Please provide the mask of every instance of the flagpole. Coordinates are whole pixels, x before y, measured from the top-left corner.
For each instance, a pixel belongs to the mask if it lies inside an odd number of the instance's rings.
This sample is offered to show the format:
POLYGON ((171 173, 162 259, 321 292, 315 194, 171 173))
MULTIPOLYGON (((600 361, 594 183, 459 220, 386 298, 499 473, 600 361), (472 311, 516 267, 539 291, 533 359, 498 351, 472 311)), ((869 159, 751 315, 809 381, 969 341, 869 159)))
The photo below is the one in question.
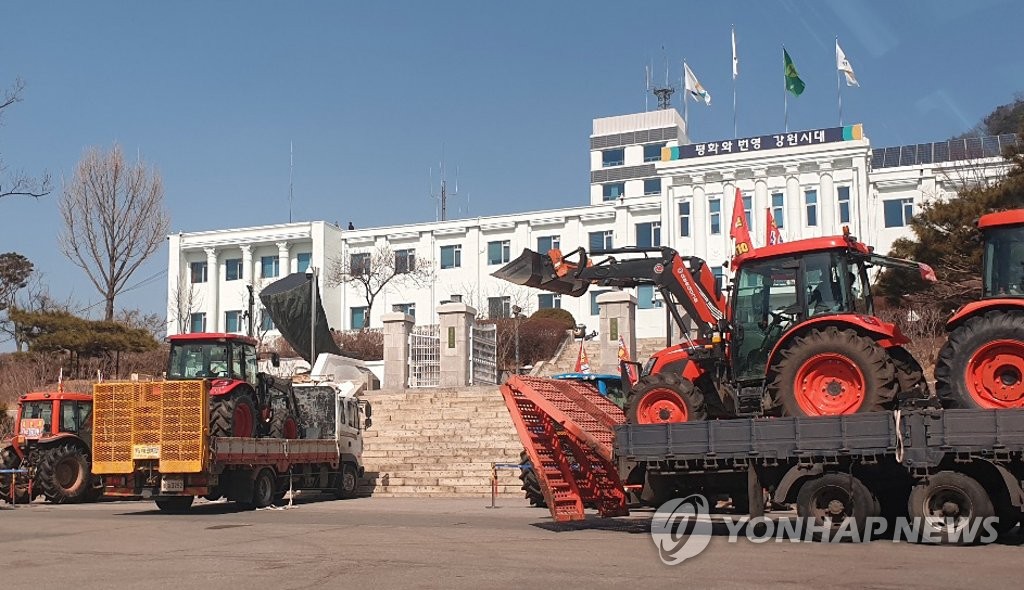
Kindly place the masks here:
POLYGON ((684 57, 683 63, 684 67, 683 76, 684 76, 683 85, 683 94, 682 98, 684 102, 684 124, 687 136, 692 142, 692 136, 688 122, 688 97, 689 93, 686 86, 686 62, 684 57))
POLYGON ((733 53, 732 57, 733 61, 732 65, 733 71, 733 104, 734 118, 733 116, 734 124, 734 139, 738 138, 737 125, 737 94, 736 89, 737 67, 737 59, 735 41, 735 29, 733 24, 732 26, 731 33, 732 47, 733 53))
POLYGON ((843 126, 842 106, 841 93, 841 88, 840 71, 838 67, 839 61, 839 53, 838 38, 836 35, 836 57, 837 93, 839 122, 839 127, 843 126))
MULTIPOLYGON (((784 73, 784 129, 788 134, 788 89, 786 83, 786 77, 784 73)), ((783 44, 784 54, 785 59, 785 48, 783 44)), ((785 67, 784 70, 785 73, 785 67)))

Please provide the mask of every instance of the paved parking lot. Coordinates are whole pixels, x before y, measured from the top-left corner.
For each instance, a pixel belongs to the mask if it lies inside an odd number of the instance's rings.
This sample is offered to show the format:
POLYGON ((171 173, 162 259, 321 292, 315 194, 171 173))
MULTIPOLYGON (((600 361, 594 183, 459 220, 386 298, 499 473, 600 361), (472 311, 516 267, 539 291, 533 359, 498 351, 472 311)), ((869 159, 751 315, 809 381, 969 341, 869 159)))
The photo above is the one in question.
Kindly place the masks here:
POLYGON ((879 588, 963 588, 967 579, 976 589, 1018 586, 1024 549, 1016 532, 993 545, 976 547, 931 547, 880 541, 864 544, 768 543, 730 542, 717 536, 704 553, 678 566, 663 566, 648 531, 650 512, 612 521, 597 518, 570 526, 553 526, 547 513, 513 499, 501 500, 499 509, 487 509, 488 500, 367 498, 347 501, 310 499, 289 510, 239 511, 230 504, 200 504, 189 515, 163 515, 149 502, 111 502, 72 506, 41 504, 15 508, 0 504, 0 578, 9 581, 46 580, 45 586, 81 590, 108 588, 231 588, 243 585, 263 590, 314 588, 605 588, 649 588, 673 586, 744 588, 757 586, 879 588))

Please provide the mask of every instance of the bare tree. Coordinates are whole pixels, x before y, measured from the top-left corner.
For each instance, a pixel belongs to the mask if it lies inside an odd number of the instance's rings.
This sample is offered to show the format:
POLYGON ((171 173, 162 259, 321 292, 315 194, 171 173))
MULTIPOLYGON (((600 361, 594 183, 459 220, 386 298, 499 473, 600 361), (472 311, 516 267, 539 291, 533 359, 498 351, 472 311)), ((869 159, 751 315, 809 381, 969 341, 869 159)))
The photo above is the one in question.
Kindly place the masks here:
POLYGON ((162 179, 156 168, 148 168, 141 160, 134 164, 126 163, 121 149, 116 143, 108 153, 96 147, 88 149, 77 166, 73 182, 65 188, 60 208, 65 227, 60 237, 62 250, 67 257, 84 271, 105 300, 105 320, 114 319, 114 298, 125 289, 127 281, 163 242, 169 227, 169 217, 164 207, 162 179))
POLYGON ((434 275, 433 270, 429 262, 417 259, 414 254, 408 250, 393 251, 385 242, 371 251, 351 253, 347 256, 330 260, 324 276, 328 286, 353 285, 359 290, 367 304, 365 328, 369 326, 369 320, 375 300, 388 285, 421 287, 430 283, 434 275))
POLYGON ((508 298, 510 307, 515 306, 520 307, 527 316, 533 311, 536 291, 529 288, 509 283, 503 283, 496 285, 492 285, 488 288, 481 288, 479 284, 471 281, 449 284, 449 293, 454 294, 460 294, 464 303, 477 310, 477 319, 487 319, 491 317, 490 298, 508 298))
MULTIPOLYGON (((37 178, 28 175, 22 170, 9 171, 2 158, 0 158, 0 198, 11 196, 28 196, 38 198, 47 195, 51 190, 51 179, 49 173, 44 173, 41 177, 37 178)), ((5 110, 21 100, 21 94, 24 89, 24 83, 19 77, 13 84, 0 95, 0 121, 5 110)))
POLYGON ((169 295, 169 306, 175 322, 177 333, 185 333, 191 316, 201 305, 201 295, 195 285, 184 276, 179 276, 175 286, 169 295))

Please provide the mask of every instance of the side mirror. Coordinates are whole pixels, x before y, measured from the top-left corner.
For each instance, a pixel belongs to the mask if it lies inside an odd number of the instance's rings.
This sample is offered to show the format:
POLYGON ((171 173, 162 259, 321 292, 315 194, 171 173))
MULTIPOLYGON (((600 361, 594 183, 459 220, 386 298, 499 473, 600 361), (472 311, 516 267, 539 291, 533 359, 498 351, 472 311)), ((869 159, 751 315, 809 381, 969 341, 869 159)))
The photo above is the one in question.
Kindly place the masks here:
POLYGON ((280 366, 280 356, 277 352, 273 352, 272 354, 271 352, 271 365, 275 368, 279 368, 280 366))
POLYGON ((368 417, 364 419, 364 430, 368 430, 372 425, 372 418, 368 417))

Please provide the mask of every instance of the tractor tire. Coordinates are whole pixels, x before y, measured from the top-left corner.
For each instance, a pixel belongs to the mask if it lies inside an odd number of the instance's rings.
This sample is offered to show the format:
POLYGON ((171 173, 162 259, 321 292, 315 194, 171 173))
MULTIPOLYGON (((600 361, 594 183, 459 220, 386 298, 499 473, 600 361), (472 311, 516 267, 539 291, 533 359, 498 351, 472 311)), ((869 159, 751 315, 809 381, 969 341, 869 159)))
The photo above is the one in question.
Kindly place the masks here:
POLYGON ((276 410, 271 420, 269 434, 271 438, 286 439, 298 439, 298 422, 292 413, 284 410, 276 410))
MULTIPOLYGON (((522 489, 531 506, 542 508, 547 508, 546 500, 541 490, 538 478, 535 471, 532 466, 521 468, 520 478, 522 482, 522 489)), ((527 452, 523 450, 520 456, 520 464, 524 465, 531 462, 527 452)))
POLYGON ((707 420, 708 416, 706 404, 703 395, 688 379, 676 374, 657 373, 641 377, 632 390, 626 401, 625 414, 629 423, 638 424, 647 424, 670 423, 707 420))
POLYGON ((797 497, 797 513, 801 518, 814 518, 816 527, 824 527, 827 519, 831 524, 829 538, 841 529, 844 522, 849 519, 853 519, 854 538, 861 539, 866 530, 866 521, 868 517, 878 516, 880 511, 878 502, 868 488, 856 477, 847 473, 827 473, 822 476, 807 480, 800 487, 797 497))
POLYGON ((339 468, 339 472, 336 476, 336 483, 335 492, 338 499, 350 499, 356 497, 358 489, 358 477, 355 467, 349 463, 343 463, 339 468))
POLYGON ((983 409, 1024 408, 1024 312, 997 310, 969 318, 951 332, 946 343, 940 351, 935 369, 936 393, 943 407, 983 409))
POLYGON ((82 448, 73 444, 64 444, 41 453, 36 480, 47 500, 54 503, 77 503, 87 501, 92 493, 93 481, 87 456, 82 448))
POLYGON ((210 433, 213 437, 254 437, 256 433, 257 417, 256 409, 251 397, 246 392, 233 392, 222 397, 214 398, 211 402, 210 433))
POLYGON ((161 512, 169 514, 182 514, 188 512, 194 500, 194 496, 175 496, 171 497, 164 497, 155 499, 155 503, 161 512))
POLYGON ((896 376, 899 387, 899 399, 927 399, 932 396, 922 366, 904 347, 891 347, 888 351, 889 356, 893 363, 896 371, 896 376))
POLYGON ((971 521, 992 517, 996 514, 993 504, 984 487, 976 480, 962 473, 951 471, 942 471, 928 477, 927 481, 914 487, 909 495, 908 508, 909 516, 923 518, 924 526, 930 528, 936 534, 923 536, 925 540, 937 538, 940 544, 964 543, 961 533, 964 527, 975 528, 971 521))
POLYGON ((775 366, 768 379, 768 392, 774 404, 781 404, 784 416, 820 416, 885 411, 893 404, 899 387, 895 367, 886 350, 872 340, 849 329, 843 330, 830 326, 820 330, 812 331, 796 337, 783 349, 775 366))

